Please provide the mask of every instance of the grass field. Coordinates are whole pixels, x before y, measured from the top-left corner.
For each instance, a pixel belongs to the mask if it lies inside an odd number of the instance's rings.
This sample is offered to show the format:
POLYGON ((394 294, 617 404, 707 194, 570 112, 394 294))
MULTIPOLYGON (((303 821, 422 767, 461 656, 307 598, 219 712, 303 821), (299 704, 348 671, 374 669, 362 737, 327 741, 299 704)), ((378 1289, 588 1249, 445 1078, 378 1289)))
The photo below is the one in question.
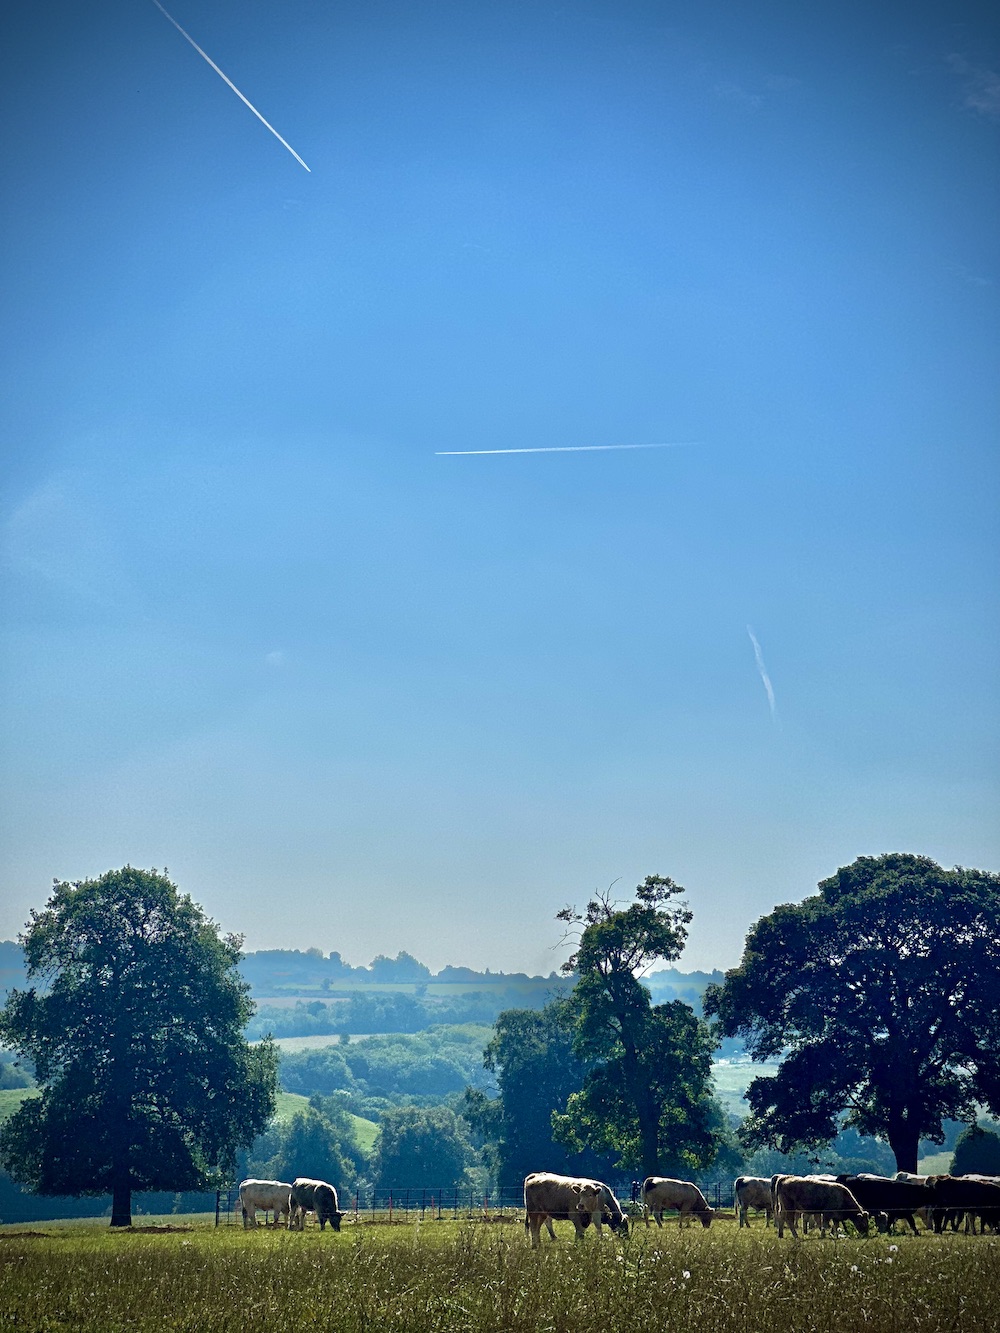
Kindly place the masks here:
POLYGON ((190 1229, 114 1234, 107 1227, 53 1226, 25 1231, 0 1229, 0 1325, 31 1333, 53 1330, 201 1330, 234 1321, 260 1328, 277 1324, 358 1333, 374 1330, 482 1330, 493 1333, 615 1333, 627 1330, 743 1332, 777 1326, 785 1333, 929 1333, 939 1330, 994 1333, 1000 1308, 1000 1237, 941 1236, 791 1241, 759 1226, 741 1232, 729 1221, 710 1229, 639 1229, 624 1242, 607 1235, 574 1246, 568 1224, 558 1226, 559 1241, 532 1253, 520 1225, 424 1222, 394 1226, 345 1225, 340 1235, 310 1227, 304 1234, 193 1225, 190 1229))

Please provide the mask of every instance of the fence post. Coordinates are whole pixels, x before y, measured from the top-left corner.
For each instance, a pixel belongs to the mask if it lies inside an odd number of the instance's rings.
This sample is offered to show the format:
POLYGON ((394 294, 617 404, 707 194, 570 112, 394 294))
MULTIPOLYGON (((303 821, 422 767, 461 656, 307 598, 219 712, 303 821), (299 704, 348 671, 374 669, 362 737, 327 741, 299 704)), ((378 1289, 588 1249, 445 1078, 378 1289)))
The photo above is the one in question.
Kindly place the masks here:
POLYGON ((220 1202, 221 1190, 217 1189, 216 1193, 215 1212, 215 1226, 218 1227, 220 1223, 220 1202))
POLYGON ((388 1203, 389 1207, 388 1209, 389 1213, 389 1222, 391 1225, 393 1217, 393 1197, 390 1191, 388 1203))

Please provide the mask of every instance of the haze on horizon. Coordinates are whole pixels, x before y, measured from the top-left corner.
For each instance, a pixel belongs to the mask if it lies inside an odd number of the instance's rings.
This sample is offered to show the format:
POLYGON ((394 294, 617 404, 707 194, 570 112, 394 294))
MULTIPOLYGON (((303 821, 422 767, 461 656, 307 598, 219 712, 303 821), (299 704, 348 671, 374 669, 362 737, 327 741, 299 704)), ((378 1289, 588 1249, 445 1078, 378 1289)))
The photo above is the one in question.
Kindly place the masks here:
POLYGON ((548 973, 565 959, 555 911, 615 882, 623 897, 650 872, 684 884, 695 917, 682 970, 733 966, 750 922, 861 855, 903 850, 984 869, 1000 868, 997 366, 1000 35, 994 9, 968 0, 952 5, 672 5, 585 0, 564 5, 337 4, 170 0, 169 14, 311 166, 308 175, 151 4, 105 0, 84 8, 19 0, 5 11, 4 398, 0 938, 14 938, 55 877, 78 880, 126 863, 163 868, 249 949, 321 947, 357 964, 404 948, 427 964, 548 973), (685 448, 598 449, 676 441, 685 448))

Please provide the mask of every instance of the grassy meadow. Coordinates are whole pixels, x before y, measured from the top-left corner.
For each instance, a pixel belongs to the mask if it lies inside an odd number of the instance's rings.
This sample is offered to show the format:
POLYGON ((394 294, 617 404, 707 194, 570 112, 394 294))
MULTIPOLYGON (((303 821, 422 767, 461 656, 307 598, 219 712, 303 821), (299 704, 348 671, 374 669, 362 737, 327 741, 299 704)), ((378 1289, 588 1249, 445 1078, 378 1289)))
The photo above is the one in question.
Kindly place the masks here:
POLYGON ((568 1224, 557 1225, 558 1242, 531 1252, 520 1224, 415 1221, 394 1226, 345 1223, 340 1235, 311 1226, 303 1235, 275 1229, 212 1228, 200 1223, 172 1229, 113 1233, 105 1226, 62 1225, 0 1230, 0 1326, 23 1330, 201 1330, 227 1323, 361 1331, 484 1330, 506 1333, 589 1333, 607 1330, 762 1330, 775 1326, 787 1333, 897 1333, 955 1329, 965 1333, 994 1333, 1000 1308, 1000 1237, 941 1236, 782 1240, 761 1225, 740 1232, 728 1218, 710 1229, 638 1228, 628 1240, 592 1237, 575 1246, 568 1224))

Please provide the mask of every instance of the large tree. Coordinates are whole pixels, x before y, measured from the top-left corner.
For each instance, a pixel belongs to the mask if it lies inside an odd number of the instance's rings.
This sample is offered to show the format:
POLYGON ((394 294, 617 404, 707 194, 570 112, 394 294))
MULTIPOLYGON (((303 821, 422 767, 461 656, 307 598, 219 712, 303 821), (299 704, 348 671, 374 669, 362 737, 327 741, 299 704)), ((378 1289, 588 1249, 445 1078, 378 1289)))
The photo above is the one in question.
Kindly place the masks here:
POLYGON ((564 1107, 570 1096, 582 1087, 587 1068, 574 1052, 574 1025, 566 999, 554 1000, 540 1010, 514 1009, 503 1011, 497 1018, 494 1034, 484 1052, 484 1066, 496 1074, 499 1096, 491 1099, 480 1090, 467 1088, 462 1113, 485 1140, 485 1152, 492 1173, 500 1186, 517 1186, 528 1172, 544 1169, 567 1174, 604 1175, 609 1164, 607 1155, 572 1150, 553 1139, 552 1111, 564 1107))
POLYGON ((241 940, 220 934, 217 926, 163 874, 129 867, 74 884, 57 881, 45 909, 33 912, 22 938, 28 980, 40 984, 11 992, 0 1016, 0 1039, 33 1062, 42 1094, 25 1102, 0 1130, 0 1161, 16 1180, 43 1195, 113 1194, 111 1226, 130 1226, 132 1190, 190 1190, 204 1188, 231 1170, 236 1150, 252 1141, 274 1113, 278 1053, 270 1041, 251 1048, 242 1033, 254 1007, 238 970, 241 940))
POLYGON ((829 1142, 843 1123, 888 1141, 900 1170, 915 1171, 920 1138, 943 1142, 945 1118, 973 1119, 977 1102, 1000 1110, 1000 875, 961 868, 945 870, 928 858, 905 854, 861 858, 818 885, 819 893, 800 904, 780 906, 750 929, 741 966, 727 973, 723 985, 709 988, 704 1006, 726 1036, 742 1037, 755 1060, 782 1059, 776 1076, 755 1079, 746 1093, 752 1111, 741 1133, 749 1146, 777 1146, 784 1152, 829 1142))
POLYGON ((655 960, 676 961, 683 949, 692 914, 685 904, 674 901, 684 891, 669 878, 649 875, 635 890, 635 902, 623 908, 607 894, 598 894, 581 913, 567 907, 558 918, 581 931, 577 948, 562 970, 579 976, 569 1001, 577 1055, 588 1067, 582 1088, 568 1099, 565 1112, 554 1117, 555 1138, 574 1150, 586 1145, 600 1152, 614 1151, 621 1165, 650 1176, 668 1168, 709 1166, 714 1156, 711 1056, 715 1042, 706 1025, 681 1000, 654 1007, 640 977, 655 960))

